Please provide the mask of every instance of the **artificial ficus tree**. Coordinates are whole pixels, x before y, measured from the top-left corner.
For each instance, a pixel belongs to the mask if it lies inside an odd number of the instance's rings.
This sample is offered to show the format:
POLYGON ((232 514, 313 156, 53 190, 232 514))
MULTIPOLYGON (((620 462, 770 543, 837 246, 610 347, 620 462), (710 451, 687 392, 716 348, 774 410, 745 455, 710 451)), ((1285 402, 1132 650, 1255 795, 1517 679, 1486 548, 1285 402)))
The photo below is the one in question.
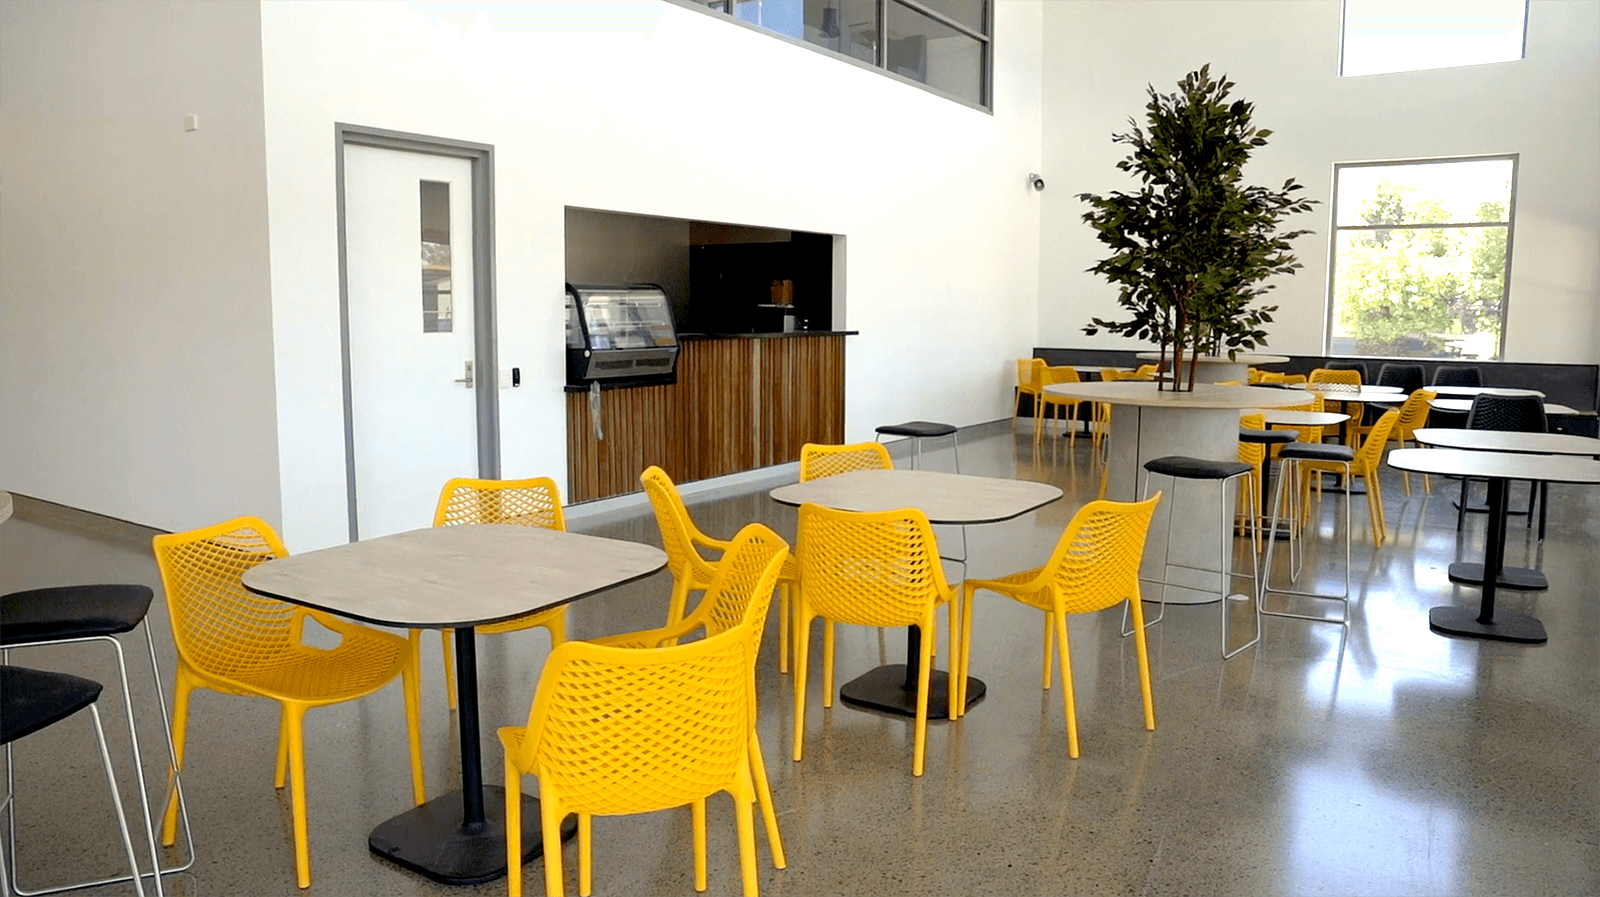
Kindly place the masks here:
POLYGON ((1082 216, 1113 253, 1088 269, 1121 288, 1117 303, 1131 314, 1125 321, 1094 320, 1084 331, 1092 336, 1100 330, 1159 343, 1164 360, 1171 344, 1175 388, 1184 383, 1192 391, 1196 358, 1203 352, 1230 356, 1266 343, 1265 325, 1278 307, 1252 303, 1274 286, 1263 281, 1275 274, 1292 274, 1300 265, 1290 251, 1292 241, 1310 230, 1277 231, 1281 220, 1294 213, 1308 211, 1316 202, 1296 195, 1304 188, 1291 178, 1276 190, 1244 184, 1243 169, 1255 149, 1265 145, 1272 131, 1252 126, 1253 103, 1227 99, 1235 84, 1224 77, 1213 81, 1207 65, 1180 80, 1177 93, 1161 94, 1149 85, 1145 128, 1130 118, 1131 132, 1112 136, 1132 150, 1116 167, 1138 178, 1137 191, 1078 195, 1092 208, 1082 216), (1186 348, 1190 350, 1187 378, 1181 370, 1186 348))

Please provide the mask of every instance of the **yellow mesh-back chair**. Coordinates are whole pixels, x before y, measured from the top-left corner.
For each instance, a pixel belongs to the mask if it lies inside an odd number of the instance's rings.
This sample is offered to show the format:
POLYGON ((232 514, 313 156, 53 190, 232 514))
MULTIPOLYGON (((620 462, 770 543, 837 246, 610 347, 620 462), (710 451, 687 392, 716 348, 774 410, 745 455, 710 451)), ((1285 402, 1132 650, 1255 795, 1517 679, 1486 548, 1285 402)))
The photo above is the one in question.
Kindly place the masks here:
MULTIPOLYGON (((1240 490, 1238 516, 1246 518, 1252 535, 1255 551, 1261 551, 1260 534, 1262 504, 1263 464, 1266 457, 1267 444, 1258 442, 1247 442, 1241 439, 1238 444, 1238 460, 1252 466, 1252 470, 1240 481, 1240 490)), ((1240 429, 1262 430, 1266 428, 1264 415, 1260 413, 1240 415, 1240 429)))
POLYGON ((799 480, 804 482, 858 470, 877 469, 893 469, 893 463, 887 450, 881 443, 868 442, 845 445, 829 445, 808 443, 803 445, 799 462, 799 480))
POLYGON ((1012 422, 1014 431, 1019 417, 1023 396, 1032 397, 1033 414, 1036 425, 1042 414, 1041 398, 1042 394, 1043 374, 1047 362, 1041 358, 1018 358, 1017 363, 1017 383, 1012 422))
MULTIPOLYGON (((519 793, 522 775, 538 775, 547 895, 564 894, 559 823, 570 813, 578 816, 579 892, 587 896, 592 890, 592 816, 633 814, 690 805, 693 809, 696 890, 706 889, 705 797, 726 790, 735 800, 744 895, 757 895, 752 804, 758 799, 752 770, 759 758, 752 752, 755 714, 754 664, 759 635, 782 561, 774 554, 759 579, 744 622, 716 635, 683 645, 639 649, 570 641, 555 650, 545 666, 525 727, 503 727, 498 732, 505 754, 506 793, 519 793)), ((520 800, 506 801, 506 842, 509 894, 522 894, 520 800)))
POLYGON ((1260 381, 1265 384, 1303 384, 1307 382, 1307 377, 1303 374, 1293 374, 1270 372, 1264 372, 1260 381))
MULTIPOLYGON (((1399 415, 1393 428, 1390 433, 1390 439, 1398 443, 1398 447, 1405 448, 1408 443, 1415 441, 1415 431, 1426 426, 1432 402, 1439 394, 1428 390, 1416 390, 1410 394, 1399 410, 1399 415)), ((1412 495, 1408 472, 1402 472, 1403 484, 1406 496, 1412 495)), ((1425 494, 1431 494, 1431 483, 1428 474, 1421 474, 1425 494)))
MULTIPOLYGON (((1384 448, 1399 417, 1399 411, 1391 408, 1379 418, 1355 452, 1351 467, 1351 477, 1361 477, 1366 483, 1366 498, 1376 546, 1382 547, 1386 538, 1386 529, 1379 472, 1384 448)), ((1302 485, 1303 499, 1312 479, 1321 479, 1317 475, 1322 472, 1343 473, 1342 465, 1326 462, 1304 461, 1300 468, 1309 475, 1302 485)), ((1302 500, 1302 523, 1309 517, 1309 500, 1302 500)))
POLYGON ((1150 379, 1155 377, 1160 371, 1160 366, 1157 364, 1141 364, 1134 371, 1135 377, 1142 379, 1150 379))
MULTIPOLYGON (((1336 389, 1324 397, 1326 401, 1339 402, 1338 391, 1357 391, 1362 387, 1361 373, 1355 370, 1316 368, 1308 376, 1308 386, 1332 386, 1336 389)), ((1350 420, 1345 429, 1345 442, 1354 449, 1358 441, 1364 405, 1357 402, 1341 402, 1343 411, 1350 415, 1350 420)))
MULTIPOLYGON (((1041 400, 1044 414, 1052 423, 1059 419, 1059 410, 1065 409, 1068 415, 1063 425, 1067 428, 1071 442, 1075 444, 1079 408, 1084 404, 1083 400, 1055 397, 1043 392, 1041 400)), ((1072 366, 1047 366, 1044 370, 1043 386, 1048 386, 1057 384, 1081 382, 1081 377, 1072 366)), ((1041 440, 1043 433, 1042 428, 1036 428, 1034 436, 1037 443, 1041 440)))
MULTIPOLYGON (((912 774, 923 775, 932 648, 936 633, 935 612, 939 604, 949 602, 949 647, 953 665, 958 654, 954 593, 944 578, 933 530, 925 514, 915 508, 872 513, 837 511, 807 502, 799 510, 797 547, 800 575, 796 612, 794 760, 801 761, 803 753, 810 622, 819 617, 831 623, 884 627, 919 627, 922 635, 912 774)), ((832 707, 834 644, 832 625, 824 629, 823 705, 832 707)), ((957 717, 955 688, 950 688, 949 716, 957 717)))
MULTIPOLYGON (((308 709, 363 697, 403 675, 411 758, 414 799, 419 806, 424 800, 419 730, 418 687, 412 651, 404 638, 355 624, 335 616, 252 593, 243 587, 240 576, 251 567, 288 554, 270 525, 255 517, 243 517, 203 529, 154 537, 153 548, 164 587, 178 657, 172 726, 175 758, 180 769, 184 762, 190 693, 196 688, 206 688, 226 694, 270 698, 282 706, 274 786, 284 787, 286 764, 290 775, 297 883, 302 889, 310 886, 302 719, 308 709), (342 637, 339 646, 328 650, 302 645, 303 626, 307 617, 342 637)), ((176 834, 176 793, 168 803, 163 829, 164 844, 172 845, 176 834)))
MULTIPOLYGON (((1046 612, 1042 687, 1050 688, 1052 640, 1059 642, 1061 671, 1069 757, 1078 758, 1079 750, 1067 620, 1069 614, 1096 612, 1127 600, 1132 616, 1146 730, 1154 730, 1155 722, 1138 572, 1152 514, 1162 495, 1157 493, 1141 503, 1126 503, 1098 500, 1087 503, 1072 518, 1045 566, 991 580, 967 580, 964 586, 960 670, 950 678, 964 691, 969 671, 975 592, 982 588, 1046 612)), ((964 692, 954 706, 964 707, 964 692)))
MULTIPOLYGON (((441 491, 433 523, 434 527, 479 524, 518 525, 566 530, 558 486, 550 477, 515 480, 499 480, 456 478, 447 482, 441 491)), ((477 626, 476 633, 490 635, 543 627, 550 633, 552 648, 565 641, 565 605, 511 620, 477 626)), ((457 707, 453 660, 453 630, 444 628, 440 631, 449 708, 457 707)), ((420 630, 412 629, 409 636, 420 667, 420 630)))
MULTIPOLYGON (((660 467, 652 465, 641 474, 640 479, 654 512, 674 582, 667 622, 669 628, 684 619, 688 596, 692 592, 706 590, 714 579, 720 562, 707 561, 700 550, 711 550, 725 555, 734 541, 715 539, 702 532, 694 523, 673 481, 660 467)), ((785 561, 779 580, 780 612, 779 671, 787 673, 790 637, 790 590, 798 574, 792 557, 785 561)))
MULTIPOLYGON (((781 584, 785 571, 792 571, 794 561, 785 542, 767 526, 752 523, 743 528, 727 545, 726 551, 705 591, 705 597, 688 616, 677 623, 660 628, 590 640, 595 644, 633 648, 653 648, 673 645, 685 637, 698 634, 708 637, 723 633, 749 620, 757 598, 768 605, 776 584, 781 584)), ((759 742, 752 729, 750 747, 756 788, 776 867, 784 868, 786 864, 759 742)), ((762 605, 760 620, 752 631, 753 649, 758 651, 767 612, 762 605)))

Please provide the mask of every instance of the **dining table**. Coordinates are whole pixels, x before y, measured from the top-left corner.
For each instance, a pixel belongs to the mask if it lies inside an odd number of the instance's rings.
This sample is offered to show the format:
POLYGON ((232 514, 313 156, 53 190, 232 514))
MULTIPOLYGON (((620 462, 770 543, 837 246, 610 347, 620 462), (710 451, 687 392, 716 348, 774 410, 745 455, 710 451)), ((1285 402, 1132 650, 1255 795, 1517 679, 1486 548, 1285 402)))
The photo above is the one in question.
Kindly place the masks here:
MULTIPOLYGON (((367 623, 408 628, 454 629, 461 777, 461 787, 377 824, 368 837, 371 852, 435 881, 453 885, 479 884, 505 875, 504 787, 483 785, 474 627, 546 610, 649 575, 665 566, 666 557, 660 548, 632 542, 537 527, 486 524, 419 529, 278 558, 244 572, 242 583, 253 592, 367 623)), ((543 851, 537 799, 521 794, 524 860, 539 856, 543 851)), ((564 825, 562 837, 570 837, 576 826, 564 825)))
MULTIPOLYGON (((1496 607, 1495 600, 1501 580, 1505 548, 1505 508, 1508 482, 1516 480, 1600 485, 1600 459, 1497 451, 1436 448, 1393 449, 1388 456, 1388 464, 1396 469, 1429 474, 1488 479, 1490 514, 1481 569, 1498 575, 1482 575, 1478 609, 1456 605, 1433 606, 1429 612, 1429 628, 1437 633, 1526 644, 1543 643, 1549 638, 1542 622, 1531 615, 1496 607)), ((1417 430, 1419 441, 1427 428, 1417 430)))
MULTIPOLYGON (((1108 382, 1048 385, 1043 389, 1049 395, 1109 404, 1112 408, 1105 496, 1116 501, 1137 501, 1145 463, 1164 456, 1183 456, 1211 460, 1238 460, 1239 410, 1287 408, 1308 403, 1306 394, 1272 387, 1196 384, 1192 390, 1157 389, 1158 384, 1141 381, 1108 382)), ((1141 566, 1141 578, 1167 584, 1166 601, 1175 604, 1204 604, 1221 600, 1217 587, 1206 582, 1217 574, 1217 520, 1233 518, 1236 491, 1196 487, 1193 483, 1171 490, 1153 517, 1141 566), (1168 531, 1178 535, 1168 544, 1168 531)))
MULTIPOLYGON (((936 525, 979 525, 1013 519, 1061 499, 1063 491, 1054 485, 1030 481, 923 470, 877 469, 854 471, 774 488, 769 494, 778 503, 794 506, 810 503, 841 511, 876 512, 915 508, 936 525)), ((908 626, 906 663, 882 665, 842 685, 840 699, 853 706, 908 717, 917 716, 921 629, 908 626)), ((950 681, 946 671, 930 670, 927 716, 935 720, 948 718, 950 681)), ((968 676, 966 708, 972 707, 986 695, 986 683, 968 676)))
MULTIPOLYGON (((1286 363, 1291 359, 1285 356, 1255 353, 1236 353, 1231 357, 1224 355, 1217 356, 1203 355, 1193 358, 1196 384, 1209 384, 1224 381, 1238 381, 1242 383, 1247 380, 1249 367, 1255 366, 1286 363)), ((1139 361, 1162 363, 1170 370, 1173 356, 1157 351, 1148 351, 1135 354, 1139 361)), ((1186 355, 1182 363, 1187 367, 1192 360, 1186 355)))
POLYGON ((1541 391, 1532 389, 1482 386, 1448 385, 1436 385, 1425 388, 1441 397, 1451 398, 1462 397, 1471 398, 1481 394, 1490 394, 1510 396, 1536 396, 1543 399, 1546 395, 1541 391))
MULTIPOLYGON (((1469 413, 1474 399, 1469 398, 1436 398, 1430 402, 1431 408, 1436 411, 1459 413, 1469 413)), ((1545 402, 1543 406, 1547 415, 1580 415, 1578 409, 1564 404, 1545 402)))

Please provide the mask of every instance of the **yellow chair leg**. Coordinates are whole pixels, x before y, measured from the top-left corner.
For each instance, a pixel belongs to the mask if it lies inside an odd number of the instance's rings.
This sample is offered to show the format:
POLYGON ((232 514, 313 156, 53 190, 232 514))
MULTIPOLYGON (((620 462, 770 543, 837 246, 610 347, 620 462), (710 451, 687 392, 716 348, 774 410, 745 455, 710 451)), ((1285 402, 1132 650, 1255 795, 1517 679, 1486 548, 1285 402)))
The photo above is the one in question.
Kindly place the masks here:
POLYGON ((1147 730, 1154 731, 1155 725, 1152 688, 1149 669, 1147 644, 1144 632, 1144 627, 1141 597, 1135 585, 1135 590, 1130 599, 1131 605, 1131 616, 1134 627, 1136 650, 1139 667, 1145 726, 1147 730))
POLYGON ((274 779, 274 788, 280 790, 285 787, 287 770, 289 747, 287 721, 287 711, 283 710, 280 714, 280 723, 274 779))
POLYGON ((694 861, 694 878, 696 891, 702 892, 707 889, 707 860, 706 807, 705 799, 701 798, 692 802, 692 818, 694 861))
POLYGON ((803 595, 798 601, 797 624, 794 665, 794 686, 795 703, 792 760, 798 762, 802 760, 805 725, 805 706, 807 686, 807 667, 809 648, 808 630, 811 622, 805 611, 803 595))
POLYGON ((752 800, 747 796, 735 796, 742 884, 743 897, 758 897, 758 884, 755 855, 754 830, 752 814, 752 800))
POLYGON ((831 708, 833 704, 833 688, 835 649, 835 628, 832 620, 824 619, 823 693, 822 700, 824 708, 831 708))
POLYGON ((520 788, 520 773, 511 760, 509 748, 504 766, 505 802, 505 835, 508 891, 509 897, 521 897, 523 888, 522 871, 522 834, 520 788))
POLYGON ((578 821, 579 887, 579 894, 583 897, 589 897, 593 890, 592 879, 592 814, 581 813, 577 815, 578 821))
POLYGON ((929 686, 932 662, 931 642, 937 636, 934 627, 925 623, 923 627, 923 636, 921 640, 921 660, 918 683, 917 708, 914 742, 913 775, 918 777, 923 776, 927 726, 929 686))
POLYGON ((564 878, 562 866, 562 847, 560 835, 560 827, 562 819, 565 814, 561 812, 559 802, 541 790, 540 801, 542 836, 544 848, 543 856, 547 897, 564 897, 564 878))
POLYGON ((310 871, 303 740, 303 718, 306 708, 293 705, 285 705, 285 721, 289 735, 289 755, 291 801, 294 836, 297 885, 303 890, 311 885, 310 871))
POLYGON ((958 617, 958 602, 952 598, 947 608, 948 620, 949 665, 947 695, 948 702, 947 719, 953 720, 959 719, 962 714, 957 702, 962 701, 960 707, 964 707, 964 686, 957 683, 964 683, 965 675, 961 662, 958 640, 961 629, 958 617))
POLYGON ((457 709, 457 702, 453 656, 453 629, 440 629, 448 708, 453 711, 457 709))
MULTIPOLYGON (((177 768, 173 772, 174 776, 184 767, 186 736, 186 726, 190 696, 193 688, 180 667, 175 684, 172 729, 173 750, 177 768)), ((178 814, 178 797, 176 789, 172 787, 163 821, 162 842, 164 846, 174 846, 178 814)))
POLYGON ((971 636, 975 602, 975 590, 972 586, 963 584, 963 607, 961 618, 962 633, 959 650, 959 662, 960 674, 956 681, 956 686, 961 693, 957 705, 958 711, 964 715, 967 698, 968 672, 970 668, 971 636))
POLYGON ((425 801, 425 781, 422 755, 421 734, 421 700, 420 665, 417 661, 417 655, 413 652, 412 661, 402 670, 402 682, 407 720, 408 738, 414 799, 416 805, 421 806, 425 801))
POLYGON ((786 868, 786 857, 783 849, 769 782, 759 741, 753 730, 749 740, 750 761, 752 776, 758 801, 761 809, 775 868, 782 869, 786 868))
POLYGON ((1042 679, 1042 688, 1048 690, 1051 685, 1054 632, 1052 621, 1048 615, 1043 619, 1044 639, 1044 647, 1042 679))
MULTIPOLYGON (((1056 628, 1060 651, 1061 674, 1063 686, 1064 709, 1066 720, 1068 737, 1069 757, 1075 759, 1079 757, 1079 749, 1078 734, 1075 713, 1075 700, 1072 675, 1067 623, 1065 615, 1053 613, 1051 615, 1056 628)), ((1137 618, 1134 622, 1137 632, 1142 632, 1143 627, 1137 618)))
POLYGON ((787 673, 790 643, 790 616, 792 612, 790 605, 790 585, 786 583, 781 583, 778 588, 780 601, 779 614, 780 631, 779 636, 779 673, 787 673))

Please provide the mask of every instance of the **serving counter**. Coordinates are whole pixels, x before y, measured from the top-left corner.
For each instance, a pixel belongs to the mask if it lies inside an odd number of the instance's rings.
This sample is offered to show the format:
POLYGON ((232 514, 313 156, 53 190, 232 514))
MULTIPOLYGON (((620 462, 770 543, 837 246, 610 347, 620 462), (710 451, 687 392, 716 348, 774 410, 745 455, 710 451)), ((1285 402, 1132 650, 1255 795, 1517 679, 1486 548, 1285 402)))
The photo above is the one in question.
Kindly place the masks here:
POLYGON ((680 483, 799 460, 800 447, 807 442, 839 443, 843 440, 844 338, 854 331, 799 331, 784 333, 734 334, 681 334, 676 383, 586 390, 576 386, 567 389, 568 501, 580 501, 637 491, 640 471, 655 463, 680 483))

